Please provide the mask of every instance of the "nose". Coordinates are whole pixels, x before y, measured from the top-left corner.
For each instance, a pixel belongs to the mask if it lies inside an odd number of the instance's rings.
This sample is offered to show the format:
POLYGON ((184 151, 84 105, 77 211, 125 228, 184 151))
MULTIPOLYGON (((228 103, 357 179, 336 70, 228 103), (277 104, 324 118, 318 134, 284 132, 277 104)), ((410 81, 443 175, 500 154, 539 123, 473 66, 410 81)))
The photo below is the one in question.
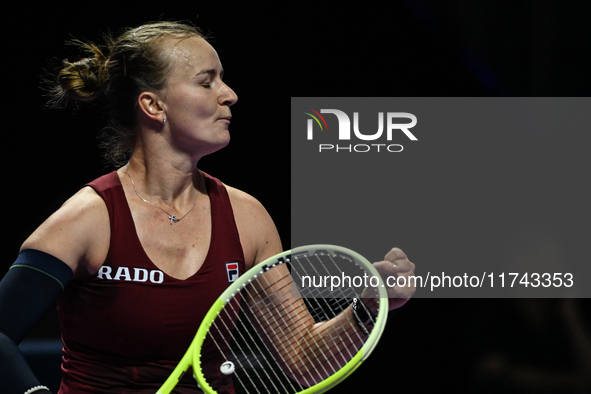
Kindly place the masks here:
POLYGON ((234 91, 226 84, 222 82, 223 85, 220 93, 219 100, 220 104, 223 105, 231 106, 237 102, 238 98, 238 97, 234 91))

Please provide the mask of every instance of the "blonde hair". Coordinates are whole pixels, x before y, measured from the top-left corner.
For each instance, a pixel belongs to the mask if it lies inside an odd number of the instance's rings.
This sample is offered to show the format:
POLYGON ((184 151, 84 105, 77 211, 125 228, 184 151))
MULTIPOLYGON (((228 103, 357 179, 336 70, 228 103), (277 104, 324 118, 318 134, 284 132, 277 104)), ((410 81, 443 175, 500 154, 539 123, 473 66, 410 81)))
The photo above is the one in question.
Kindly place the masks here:
POLYGON ((195 37, 206 38, 198 28, 187 23, 162 21, 145 24, 139 27, 127 29, 116 38, 109 34, 104 37, 104 44, 99 45, 75 39, 71 42, 82 50, 87 56, 75 62, 64 60, 61 66, 56 72, 56 78, 50 84, 48 105, 55 108, 61 108, 70 103, 89 102, 98 102, 106 107, 108 123, 104 130, 102 145, 107 161, 116 166, 123 165, 129 158, 137 130, 136 108, 138 95, 145 91, 160 91, 165 85, 167 76, 172 63, 164 48, 164 41, 168 39, 181 39, 195 37))

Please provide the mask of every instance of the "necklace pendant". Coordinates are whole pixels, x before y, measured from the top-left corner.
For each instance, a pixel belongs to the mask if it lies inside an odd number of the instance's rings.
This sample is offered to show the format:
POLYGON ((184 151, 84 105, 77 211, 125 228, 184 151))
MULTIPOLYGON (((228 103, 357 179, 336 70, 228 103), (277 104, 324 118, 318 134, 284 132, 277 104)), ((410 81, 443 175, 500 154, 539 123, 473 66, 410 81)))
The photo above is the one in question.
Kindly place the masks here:
POLYGON ((176 215, 173 215, 169 216, 171 226, 173 223, 177 223, 181 220, 176 218, 176 215))

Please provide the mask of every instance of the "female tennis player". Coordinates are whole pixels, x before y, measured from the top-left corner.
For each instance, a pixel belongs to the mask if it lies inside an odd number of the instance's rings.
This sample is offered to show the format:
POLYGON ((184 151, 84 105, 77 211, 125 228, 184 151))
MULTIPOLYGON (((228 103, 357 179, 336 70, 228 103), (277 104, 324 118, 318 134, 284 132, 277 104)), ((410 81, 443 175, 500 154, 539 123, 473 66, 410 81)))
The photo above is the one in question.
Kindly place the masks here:
MULTIPOLYGON (((0 390, 4 393, 46 393, 50 391, 35 378, 16 346, 56 300, 64 344, 60 393, 155 393, 183 356, 206 312, 221 293, 240 273, 283 250, 275 225, 262 205, 254 198, 197 169, 201 158, 226 146, 230 139, 231 108, 237 101, 237 95, 222 79, 224 71, 217 54, 198 29, 184 23, 158 22, 132 28, 101 46, 78 42, 89 56, 75 62, 65 61, 54 86, 52 104, 58 107, 68 102, 102 101, 110 114, 108 153, 119 169, 90 183, 67 201, 24 242, 16 261, 0 283, 0 390)), ((400 249, 393 249, 375 266, 382 276, 412 276, 415 267, 400 249)), ((414 292, 413 286, 388 288, 391 310, 404 304, 414 292)), ((200 391, 190 375, 178 383, 175 393, 195 393, 200 391)), ((219 392, 233 393, 231 378, 219 374, 219 392)))

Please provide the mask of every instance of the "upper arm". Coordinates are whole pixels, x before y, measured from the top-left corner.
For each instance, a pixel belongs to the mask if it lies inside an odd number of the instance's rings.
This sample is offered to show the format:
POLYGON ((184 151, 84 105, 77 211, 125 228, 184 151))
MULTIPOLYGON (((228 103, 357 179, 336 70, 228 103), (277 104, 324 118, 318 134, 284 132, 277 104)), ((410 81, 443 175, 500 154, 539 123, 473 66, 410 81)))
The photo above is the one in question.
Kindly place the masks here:
POLYGON ((234 214, 234 215, 245 257, 246 268, 259 263, 270 257, 283 251, 280 238, 275 225, 269 214, 260 202, 248 194, 233 188, 227 187, 234 214))
POLYGON ((32 249, 43 251, 56 257, 68 265, 74 273, 82 272, 84 267, 90 274, 94 274, 105 260, 108 250, 110 239, 110 224, 107 208, 101 197, 91 188, 85 187, 64 203, 61 207, 36 229, 22 245, 21 250, 32 249))

